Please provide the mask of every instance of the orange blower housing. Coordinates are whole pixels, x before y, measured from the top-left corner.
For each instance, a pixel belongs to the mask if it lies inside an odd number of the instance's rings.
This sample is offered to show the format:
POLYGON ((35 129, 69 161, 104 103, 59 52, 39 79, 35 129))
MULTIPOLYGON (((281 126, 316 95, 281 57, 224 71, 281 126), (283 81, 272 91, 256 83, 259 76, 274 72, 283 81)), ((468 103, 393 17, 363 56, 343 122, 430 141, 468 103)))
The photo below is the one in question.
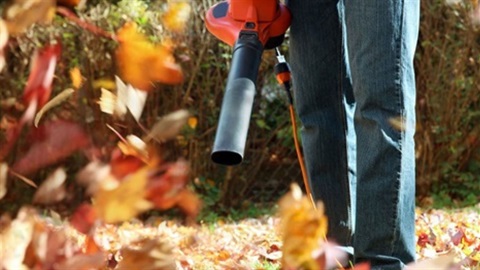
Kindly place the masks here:
POLYGON ((205 21, 208 31, 222 41, 233 47, 241 32, 255 32, 265 49, 271 49, 280 45, 283 41, 285 32, 290 25, 291 19, 291 14, 287 7, 276 0, 231 0, 227 1, 223 1, 213 6, 207 12, 205 21))
POLYGON ((256 89, 256 81, 263 51, 277 47, 283 42, 284 35, 290 24, 291 15, 288 9, 277 0, 226 0, 215 5, 206 12, 206 28, 219 39, 233 47, 232 59, 223 100, 211 157, 214 162, 223 165, 237 165, 242 162, 256 89))

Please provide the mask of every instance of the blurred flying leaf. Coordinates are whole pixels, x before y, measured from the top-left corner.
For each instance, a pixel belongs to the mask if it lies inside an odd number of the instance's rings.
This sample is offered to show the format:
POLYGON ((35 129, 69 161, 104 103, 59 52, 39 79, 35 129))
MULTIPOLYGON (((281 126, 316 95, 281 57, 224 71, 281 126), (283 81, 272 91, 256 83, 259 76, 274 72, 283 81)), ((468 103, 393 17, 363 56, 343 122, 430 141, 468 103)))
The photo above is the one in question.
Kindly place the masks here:
POLYGON ((164 164, 162 168, 159 168, 158 172, 153 175, 149 181, 148 186, 147 198, 154 203, 156 207, 163 209, 171 208, 177 202, 177 196, 184 188, 188 181, 189 169, 188 161, 180 160, 174 163, 164 164))
POLYGON ((126 221, 147 210, 151 209, 153 205, 145 199, 146 190, 145 192, 149 171, 149 167, 142 168, 133 174, 129 175, 122 181, 118 187, 110 190, 100 188, 94 196, 94 208, 98 215, 98 217, 107 223, 113 223, 126 221))
POLYGON ((24 90, 23 99, 24 104, 28 107, 24 117, 27 122, 32 119, 37 109, 44 106, 50 98, 51 92, 51 87, 54 76, 55 67, 61 52, 61 46, 58 44, 49 44, 34 53, 31 61, 30 72, 27 83, 24 90))
POLYGON ((90 204, 84 203, 79 206, 71 216, 69 221, 72 226, 78 231, 84 234, 88 234, 94 225, 95 222, 97 218, 97 214, 95 210, 90 204))
POLYGON ((188 118, 188 125, 191 129, 195 129, 197 127, 198 123, 198 118, 193 116, 192 116, 188 118))
POLYGON ((147 96, 147 92, 136 89, 130 85, 125 85, 121 79, 116 76, 116 95, 106 89, 102 88, 102 94, 98 103, 99 103, 101 110, 105 113, 112 114, 123 120, 128 109, 136 121, 139 121, 144 108, 147 96))
POLYGON ((82 86, 84 78, 83 79, 80 69, 77 67, 71 68, 69 72, 72 85, 75 89, 79 89, 82 86))
POLYGON ((67 177, 65 169, 61 168, 57 168, 53 173, 48 176, 46 180, 43 182, 35 193, 33 199, 33 203, 44 204, 46 205, 58 202, 64 199, 66 195, 66 191, 65 188, 64 183, 67 177))
POLYGON ((18 160, 16 162, 11 168, 16 172, 22 174, 27 175, 47 166, 55 163, 71 155, 72 153, 85 147, 89 144, 89 139, 81 126, 75 123, 61 120, 48 122, 37 129, 33 129, 28 137, 30 145, 25 155, 18 160))
POLYGON ((7 27, 4 21, 5 20, 0 19, 0 72, 2 71, 5 65, 4 50, 5 47, 8 41, 9 36, 7 27))
POLYGON ((153 87, 152 82, 160 82, 166 84, 177 84, 183 81, 183 75, 180 66, 176 63, 171 51, 168 47, 161 45, 155 45, 149 42, 147 38, 139 32, 135 23, 131 22, 127 22, 123 27, 118 30, 117 37, 120 44, 116 51, 116 55, 120 76, 125 82, 130 84, 135 88, 146 91, 152 90, 153 87))
POLYGON ((13 0, 10 5, 6 7, 4 15, 4 19, 7 25, 8 30, 10 34, 15 35, 23 33, 27 28, 34 24, 38 22, 42 23, 46 23, 50 22, 53 18, 55 14, 55 8, 56 0, 13 0))
POLYGON ((49 101, 42 107, 41 108, 35 116, 34 121, 34 126, 37 127, 40 120, 43 115, 46 112, 54 107, 59 105, 62 103, 72 95, 75 91, 74 89, 70 88, 68 88, 63 91, 49 101))
POLYGON ((327 231, 327 218, 324 214, 323 203, 318 203, 316 209, 312 204, 311 200, 302 194, 300 187, 296 184, 292 184, 291 191, 282 197, 279 202, 279 208, 278 212, 281 220, 280 233, 283 237, 282 258, 282 265, 288 269, 326 269, 326 256, 325 252, 319 252, 325 244, 325 239, 327 231))
POLYGON ((160 238, 158 237, 154 239, 142 239, 136 242, 132 243, 127 247, 121 249, 120 252, 123 258, 117 266, 116 270, 145 269, 154 270, 177 269, 173 252, 173 246, 164 240, 168 238, 160 238))
POLYGON ((0 200, 6 195, 7 191, 7 187, 8 171, 8 165, 5 163, 0 163, 0 200))
POLYGON ((187 23, 190 17, 191 12, 191 8, 190 4, 186 1, 168 1, 166 13, 163 13, 162 20, 163 24, 167 30, 175 32, 180 32, 184 31, 187 23))
POLYGON ((3 229, 0 234, 0 269, 13 270, 17 270, 28 269, 23 263, 26 251, 32 238, 35 222, 35 215, 36 211, 28 207, 22 207, 19 211, 15 220, 6 225, 3 229))
POLYGON ((188 110, 178 110, 163 117, 153 126, 151 130, 142 140, 148 143, 152 139, 159 142, 163 142, 167 140, 172 139, 179 133, 182 127, 187 123, 189 116, 188 110))

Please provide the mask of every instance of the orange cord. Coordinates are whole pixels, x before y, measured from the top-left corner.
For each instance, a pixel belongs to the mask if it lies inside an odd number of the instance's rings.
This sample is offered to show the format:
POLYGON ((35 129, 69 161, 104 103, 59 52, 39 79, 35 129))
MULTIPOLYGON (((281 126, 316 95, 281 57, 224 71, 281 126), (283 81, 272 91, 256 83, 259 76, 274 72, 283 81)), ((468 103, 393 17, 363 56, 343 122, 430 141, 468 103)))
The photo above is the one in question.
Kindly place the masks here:
POLYGON ((309 183, 307 174, 299 142, 297 134, 297 128, 295 114, 294 108, 292 104, 290 104, 289 107, 290 116, 293 130, 293 135, 295 147, 301 171, 304 184, 306 189, 306 193, 307 193, 311 201, 314 208, 316 209, 316 205, 312 195, 311 188, 309 183))

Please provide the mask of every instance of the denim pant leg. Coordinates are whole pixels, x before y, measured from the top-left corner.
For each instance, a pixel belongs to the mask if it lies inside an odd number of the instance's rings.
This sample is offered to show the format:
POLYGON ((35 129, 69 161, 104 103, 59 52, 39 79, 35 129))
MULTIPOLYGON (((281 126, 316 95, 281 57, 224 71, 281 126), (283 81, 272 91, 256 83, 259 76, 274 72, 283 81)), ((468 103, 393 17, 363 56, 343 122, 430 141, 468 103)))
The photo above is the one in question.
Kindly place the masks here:
MULTIPOLYGON (((348 178, 349 169, 347 164, 346 135, 348 125, 345 115, 345 89, 342 85, 347 79, 345 63, 345 58, 343 54, 342 27, 337 6, 338 0, 290 0, 288 5, 292 13, 292 21, 290 35, 290 60, 292 68, 296 108, 302 124, 302 141, 308 175, 314 199, 323 201, 328 219, 328 238, 340 245, 351 246, 352 228, 350 190, 348 178)), ((350 93, 350 102, 353 99, 350 93)))
POLYGON ((345 18, 349 61, 356 104, 354 122, 357 139, 357 202, 356 223, 354 240, 355 258, 359 260, 367 260, 380 269, 401 269, 403 264, 413 261, 415 256, 415 220, 414 216, 415 196, 415 171, 414 148, 415 114, 415 82, 413 60, 418 35, 419 13, 420 5, 419 0, 345 0, 345 18))

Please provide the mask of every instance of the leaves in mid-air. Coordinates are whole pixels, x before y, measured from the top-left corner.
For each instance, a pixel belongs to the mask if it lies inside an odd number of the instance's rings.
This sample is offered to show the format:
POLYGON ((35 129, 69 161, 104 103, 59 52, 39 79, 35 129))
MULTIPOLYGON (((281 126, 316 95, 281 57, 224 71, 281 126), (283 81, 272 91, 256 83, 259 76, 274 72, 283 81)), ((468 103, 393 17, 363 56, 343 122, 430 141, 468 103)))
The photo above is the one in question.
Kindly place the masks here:
POLYGON ((180 66, 176 63, 170 47, 160 44, 154 44, 149 41, 146 36, 139 32, 137 25, 133 22, 126 22, 117 32, 117 36, 119 43, 116 53, 119 74, 123 81, 140 90, 147 91, 152 90, 154 81, 166 84, 177 84, 183 82, 183 74, 180 66))
POLYGON ((89 138, 81 126, 76 123, 62 120, 48 122, 36 129, 32 129, 28 137, 29 147, 25 154, 15 162, 12 168, 15 172, 26 175, 34 172, 49 165, 51 165, 69 156, 76 151, 84 148, 89 145, 89 138))

